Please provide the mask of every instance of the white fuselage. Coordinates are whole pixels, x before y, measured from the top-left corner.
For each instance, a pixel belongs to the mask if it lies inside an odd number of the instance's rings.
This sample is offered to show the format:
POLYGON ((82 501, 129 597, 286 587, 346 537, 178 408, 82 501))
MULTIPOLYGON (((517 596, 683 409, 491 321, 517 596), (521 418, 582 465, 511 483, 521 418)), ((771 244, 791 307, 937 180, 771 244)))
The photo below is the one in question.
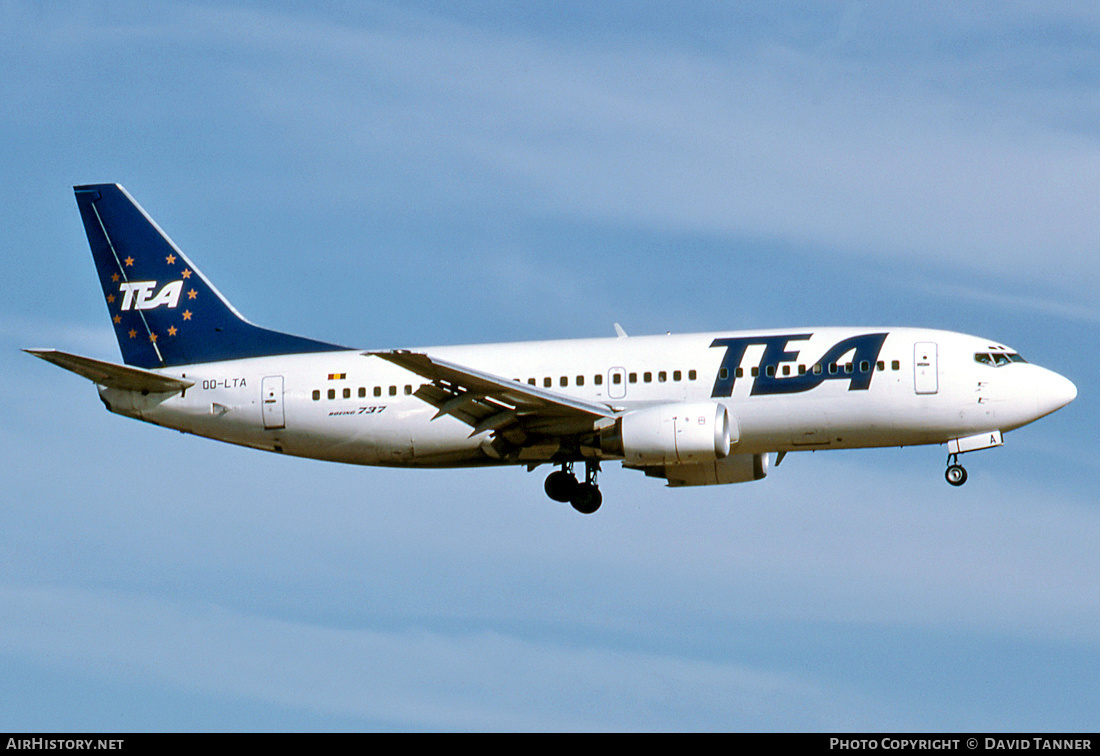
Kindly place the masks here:
MULTIPOLYGON (((422 350, 440 358, 504 378, 625 411, 655 404, 712 401, 724 405, 736 427, 733 454, 942 443, 984 432, 1013 430, 1063 406, 1077 393, 1070 382, 1049 370, 1019 361, 979 362, 976 354, 1011 352, 1007 348, 976 336, 922 329, 816 328, 570 340, 439 347, 422 350), (862 359, 859 350, 837 351, 837 346, 868 335, 877 340, 874 360, 862 359)), ((488 431, 471 436, 471 427, 413 395, 426 380, 381 358, 350 351, 264 357, 189 365, 156 371, 195 382, 181 394, 144 394, 100 387, 101 396, 112 411, 197 435, 298 456, 367 465, 439 467, 500 464, 504 461, 487 452, 488 431)), ((557 449, 535 446, 509 462, 549 462, 557 449)))

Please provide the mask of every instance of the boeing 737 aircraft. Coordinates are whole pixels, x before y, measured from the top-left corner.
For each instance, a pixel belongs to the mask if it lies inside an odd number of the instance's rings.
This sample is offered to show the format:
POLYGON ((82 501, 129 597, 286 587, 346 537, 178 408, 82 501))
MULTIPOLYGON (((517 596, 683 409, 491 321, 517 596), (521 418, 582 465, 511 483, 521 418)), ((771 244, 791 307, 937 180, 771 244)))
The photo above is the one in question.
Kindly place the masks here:
POLYGON ((596 481, 601 462, 616 461, 677 487, 757 481, 769 472, 769 456, 804 450, 948 444, 947 482, 958 487, 967 480, 960 454, 1002 445, 1003 435, 1069 404, 1077 388, 1063 376, 1027 362, 1014 350, 989 339, 943 331, 909 328, 811 328, 629 337, 616 325, 619 336, 608 338, 365 351, 265 329, 246 321, 119 184, 75 186, 76 199, 125 365, 42 348, 26 351, 92 380, 109 411, 185 432, 283 454, 356 464, 434 468, 495 465, 557 466, 544 482, 547 495, 584 513, 594 513, 603 500, 596 481), (573 470, 583 463, 583 481, 573 470))

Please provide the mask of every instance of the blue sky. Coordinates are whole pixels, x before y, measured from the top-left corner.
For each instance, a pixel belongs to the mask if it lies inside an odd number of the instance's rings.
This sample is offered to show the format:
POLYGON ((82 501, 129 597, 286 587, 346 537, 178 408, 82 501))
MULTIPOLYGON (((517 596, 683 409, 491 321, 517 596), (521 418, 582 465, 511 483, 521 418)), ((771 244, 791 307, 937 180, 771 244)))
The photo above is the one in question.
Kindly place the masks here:
POLYGON ((480 4, 471 11, 440 3, 34 3, 0 2, 0 133, 3 149, 0 308, 0 727, 12 730, 648 729, 787 730, 1094 730, 1100 703, 1100 525, 1095 354, 1100 316, 1100 14, 1091 3, 955 4, 714 3, 480 4), (541 470, 392 471, 289 459, 176 434, 105 413, 89 384, 18 351, 43 345, 118 360, 71 190, 74 183, 120 181, 248 318, 271 327, 363 347, 611 335, 616 320, 631 333, 820 325, 909 325, 947 328, 1001 340, 1078 384, 1075 403, 966 461, 971 482, 955 491, 942 480, 944 449, 932 447, 791 456, 762 483, 681 491, 615 468, 603 474, 604 509, 588 518, 543 497, 541 470))

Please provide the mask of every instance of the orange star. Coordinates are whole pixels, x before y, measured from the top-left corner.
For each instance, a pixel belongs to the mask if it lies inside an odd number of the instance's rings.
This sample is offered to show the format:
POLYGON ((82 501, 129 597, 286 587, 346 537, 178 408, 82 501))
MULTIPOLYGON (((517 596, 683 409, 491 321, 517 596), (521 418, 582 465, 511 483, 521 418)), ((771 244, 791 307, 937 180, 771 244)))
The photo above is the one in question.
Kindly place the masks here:
POLYGON ((184 320, 191 320, 192 314, 189 310, 185 310, 182 314, 184 320))
POLYGON ((124 263, 127 267, 131 267, 133 265, 134 261, 133 257, 127 256, 129 257, 125 258, 124 263))
POLYGON ((120 279, 120 277, 118 273, 114 273, 116 274, 112 274, 111 278, 112 282, 113 282, 117 283, 120 279))
POLYGON ((110 303, 114 303, 115 299, 115 297, 112 293, 107 296, 107 302, 110 303))
POLYGON ((186 279, 190 278, 191 274, 191 272, 189 269, 185 269, 182 273, 182 278, 186 279))
POLYGON ((151 332, 149 336, 150 341, 152 342, 156 342, 158 338, 156 333, 152 332, 151 332))
POLYGON ((169 266, 170 265, 174 264, 176 258, 173 254, 169 254, 166 258, 166 262, 169 266))
POLYGON ((195 299, 197 296, 197 292, 193 289, 188 291, 188 298, 191 299, 195 299))
POLYGON ((113 319, 114 324, 119 324, 121 321, 121 316, 119 315, 115 315, 113 319))
POLYGON ((135 338, 137 334, 136 330, 132 329, 128 332, 128 337, 132 339, 135 338))
POLYGON ((174 337, 176 334, 178 329, 173 325, 168 328, 168 335, 174 337))

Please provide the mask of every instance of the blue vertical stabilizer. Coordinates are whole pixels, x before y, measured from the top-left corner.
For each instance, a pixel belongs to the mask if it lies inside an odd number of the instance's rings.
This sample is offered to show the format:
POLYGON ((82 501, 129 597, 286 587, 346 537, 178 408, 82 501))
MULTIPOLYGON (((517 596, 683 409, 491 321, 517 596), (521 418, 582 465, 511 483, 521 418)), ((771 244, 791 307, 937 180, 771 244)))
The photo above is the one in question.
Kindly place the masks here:
POLYGON ((74 186, 76 198, 124 362, 137 367, 152 368, 291 353, 335 351, 343 347, 257 327, 243 318, 152 220, 123 187, 116 184, 74 186))

